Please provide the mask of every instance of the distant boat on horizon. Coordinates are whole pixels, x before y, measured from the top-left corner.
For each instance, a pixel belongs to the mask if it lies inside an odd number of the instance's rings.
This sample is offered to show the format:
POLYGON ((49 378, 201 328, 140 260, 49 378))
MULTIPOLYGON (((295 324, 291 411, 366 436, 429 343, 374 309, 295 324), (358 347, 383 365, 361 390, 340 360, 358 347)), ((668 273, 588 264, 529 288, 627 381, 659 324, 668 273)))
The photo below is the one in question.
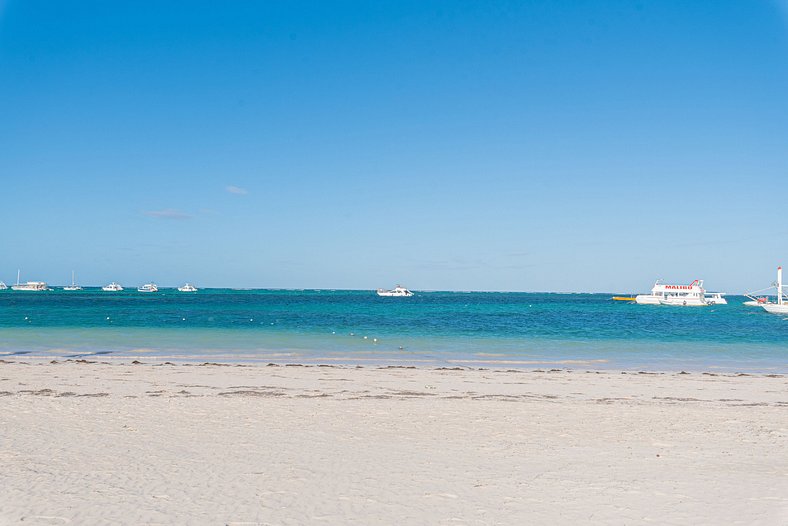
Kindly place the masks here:
POLYGON ((102 290, 108 292, 115 292, 124 291, 123 287, 119 284, 113 281, 113 282, 106 286, 102 287, 102 290))
POLYGON ((7 290, 8 288, 6 284, 4 282, 0 281, 0 290, 7 290))
POLYGON ((144 284, 140 287, 136 288, 138 292, 147 293, 151 293, 158 292, 158 288, 156 284, 152 282, 144 284))
POLYGON ((18 272, 16 284, 12 285, 11 289, 15 291, 45 291, 49 290, 46 282, 36 281, 29 281, 25 283, 20 283, 21 270, 18 270, 18 272))
POLYGON ((398 285, 393 289, 388 290, 384 289, 377 289, 377 295, 384 297, 410 297, 414 294, 406 288, 400 285, 398 285))
POLYGON ((72 276, 71 285, 65 286, 63 288, 64 291, 76 291, 83 290, 81 286, 76 285, 75 280, 75 273, 72 269, 72 276))
POLYGON ((180 292, 196 292, 199 290, 191 284, 187 283, 181 287, 176 288, 180 292))

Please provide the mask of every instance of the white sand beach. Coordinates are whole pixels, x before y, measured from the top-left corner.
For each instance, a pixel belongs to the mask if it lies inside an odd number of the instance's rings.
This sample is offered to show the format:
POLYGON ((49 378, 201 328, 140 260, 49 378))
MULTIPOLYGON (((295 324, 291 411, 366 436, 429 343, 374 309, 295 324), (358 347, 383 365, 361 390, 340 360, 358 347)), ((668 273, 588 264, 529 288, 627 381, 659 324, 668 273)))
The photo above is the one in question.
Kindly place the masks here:
POLYGON ((518 371, 280 366, 163 365, 83 362, 0 364, 0 524, 479 524, 788 524, 788 378, 781 376, 729 376, 702 374, 652 374, 570 371, 518 371))

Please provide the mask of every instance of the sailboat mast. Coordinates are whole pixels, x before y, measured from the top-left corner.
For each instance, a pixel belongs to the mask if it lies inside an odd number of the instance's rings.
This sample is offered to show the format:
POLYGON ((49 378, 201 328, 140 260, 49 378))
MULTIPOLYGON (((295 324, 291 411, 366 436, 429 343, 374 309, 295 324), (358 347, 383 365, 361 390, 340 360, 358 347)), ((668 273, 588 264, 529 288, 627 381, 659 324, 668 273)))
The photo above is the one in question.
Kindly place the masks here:
POLYGON ((777 270, 777 301, 778 305, 783 305, 782 277, 782 267, 780 266, 777 270))
POLYGON ((18 269, 18 273, 16 283, 16 285, 19 285, 20 283, 20 277, 21 271, 22 270, 18 269))

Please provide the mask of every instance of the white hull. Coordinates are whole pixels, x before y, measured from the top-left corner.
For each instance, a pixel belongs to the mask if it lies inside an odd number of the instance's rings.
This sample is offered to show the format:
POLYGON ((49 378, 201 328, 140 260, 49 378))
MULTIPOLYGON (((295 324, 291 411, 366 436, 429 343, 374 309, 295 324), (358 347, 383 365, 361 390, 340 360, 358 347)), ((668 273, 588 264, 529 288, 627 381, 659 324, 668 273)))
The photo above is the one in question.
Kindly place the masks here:
POLYGON ((152 283, 149 283, 149 284, 142 285, 144 286, 138 288, 137 291, 143 293, 151 293, 158 292, 158 289, 156 285, 152 283))
POLYGON ((15 291, 45 291, 49 290, 45 282, 29 282, 22 284, 18 284, 12 285, 11 289, 15 291))
POLYGON ((784 304, 765 304, 761 305, 764 310, 769 313, 774 314, 788 314, 788 304, 782 303, 784 304))
POLYGON ((176 289, 180 292, 197 292, 198 290, 197 288, 192 285, 187 283, 183 286, 176 289))
POLYGON ((106 292, 117 292, 122 291, 124 290, 122 286, 114 282, 106 286, 102 287, 102 290, 106 292))
POLYGON ((651 295, 637 295, 634 301, 638 304, 656 305, 660 305, 660 300, 657 296, 651 295))
POLYGON ((691 299, 660 300, 659 305, 677 306, 696 307, 700 307, 709 306, 710 304, 702 300, 689 298, 691 299))
POLYGON ((653 295, 638 295, 635 299, 636 304, 655 305, 686 306, 707 306, 715 304, 727 304, 727 301, 723 299, 717 302, 710 302, 703 299, 695 298, 672 298, 666 299, 653 295))

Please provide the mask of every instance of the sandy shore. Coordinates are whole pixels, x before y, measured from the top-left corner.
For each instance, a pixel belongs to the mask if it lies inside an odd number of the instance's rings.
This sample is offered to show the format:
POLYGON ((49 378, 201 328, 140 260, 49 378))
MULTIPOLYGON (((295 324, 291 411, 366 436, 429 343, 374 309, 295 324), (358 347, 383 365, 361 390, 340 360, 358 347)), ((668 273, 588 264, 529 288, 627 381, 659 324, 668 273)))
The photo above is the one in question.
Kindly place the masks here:
POLYGON ((0 524, 647 524, 788 524, 788 378, 780 376, 737 376, 559 371, 547 372, 281 366, 244 366, 2 362, 0 370, 0 524))

